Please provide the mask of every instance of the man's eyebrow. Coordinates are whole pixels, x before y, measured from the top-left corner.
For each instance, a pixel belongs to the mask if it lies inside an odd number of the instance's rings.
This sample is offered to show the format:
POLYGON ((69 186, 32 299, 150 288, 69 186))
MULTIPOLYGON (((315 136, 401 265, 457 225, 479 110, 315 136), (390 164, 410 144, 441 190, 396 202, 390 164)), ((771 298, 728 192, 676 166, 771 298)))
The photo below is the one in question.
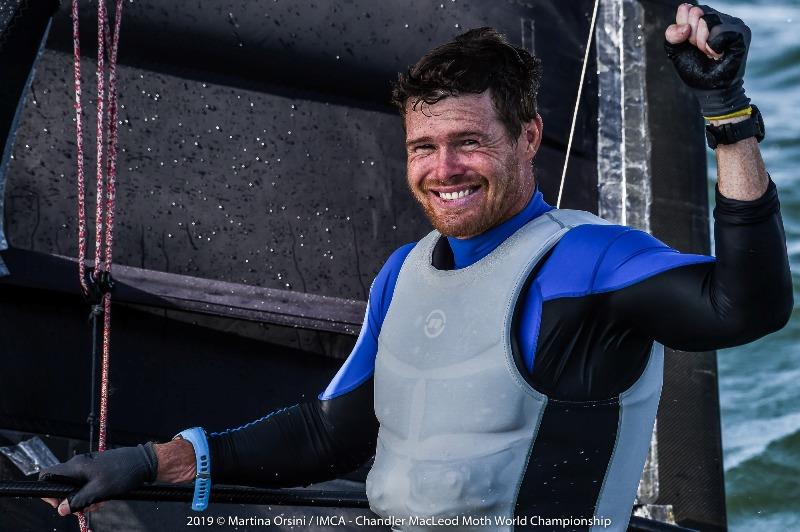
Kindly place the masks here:
POLYGON ((424 137, 419 137, 406 141, 406 146, 409 146, 417 144, 430 142, 433 140, 432 137, 428 136, 422 136, 424 137))
MULTIPOLYGON (((459 131, 448 136, 449 138, 453 139, 473 136, 475 137, 484 138, 487 136, 485 132, 478 130, 465 130, 463 131, 459 131)), ((433 141, 433 137, 426 136, 411 139, 406 142, 406 146, 410 146, 423 143, 428 143, 433 141)))
POLYGON ((475 136, 483 138, 487 136, 485 132, 478 130, 467 130, 461 131, 456 133, 451 136, 454 138, 460 138, 470 136, 475 136))

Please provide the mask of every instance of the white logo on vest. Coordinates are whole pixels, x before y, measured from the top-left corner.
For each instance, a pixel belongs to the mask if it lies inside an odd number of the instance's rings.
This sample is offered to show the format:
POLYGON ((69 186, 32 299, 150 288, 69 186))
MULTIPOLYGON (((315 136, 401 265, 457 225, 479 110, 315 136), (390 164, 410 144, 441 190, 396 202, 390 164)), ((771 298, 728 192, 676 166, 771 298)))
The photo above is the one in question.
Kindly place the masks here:
POLYGON ((424 328, 425 335, 429 338, 436 338, 443 332, 446 322, 446 318, 445 313, 441 310, 436 309, 430 312, 425 321, 424 328))

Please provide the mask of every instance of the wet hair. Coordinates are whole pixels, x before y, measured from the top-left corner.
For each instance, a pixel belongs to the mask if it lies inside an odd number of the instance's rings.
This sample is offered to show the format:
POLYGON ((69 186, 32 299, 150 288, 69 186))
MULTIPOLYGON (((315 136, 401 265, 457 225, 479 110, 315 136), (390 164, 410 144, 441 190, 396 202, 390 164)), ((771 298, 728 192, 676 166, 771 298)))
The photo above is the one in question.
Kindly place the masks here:
POLYGON ((511 45, 503 34, 490 27, 482 27, 467 31, 453 40, 430 51, 404 73, 399 75, 392 92, 392 103, 397 106, 405 124, 406 106, 410 100, 414 111, 420 103, 433 104, 447 97, 468 94, 479 94, 489 89, 496 112, 512 141, 516 141, 522 130, 522 124, 535 118, 537 114, 537 96, 542 72, 541 61, 522 48, 511 45))

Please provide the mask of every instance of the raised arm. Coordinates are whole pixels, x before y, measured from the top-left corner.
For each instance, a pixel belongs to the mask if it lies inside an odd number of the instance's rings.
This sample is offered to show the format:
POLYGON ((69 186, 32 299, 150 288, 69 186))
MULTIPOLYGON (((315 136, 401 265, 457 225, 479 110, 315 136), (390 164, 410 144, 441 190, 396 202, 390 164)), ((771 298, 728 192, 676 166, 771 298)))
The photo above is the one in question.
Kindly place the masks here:
MULTIPOLYGON (((608 293, 608 312, 618 323, 629 324, 631 328, 672 348, 689 351, 724 348, 749 342, 783 327, 790 317, 793 305, 792 286, 776 187, 770 182, 763 197, 750 201, 731 200, 717 191, 717 205, 714 213, 715 223, 716 261, 672 268, 624 289, 608 293)), ((638 257, 632 257, 625 267, 634 267, 638 257)))
MULTIPOLYGON (((611 308, 641 330, 668 346, 684 350, 701 350, 727 347, 748 342, 782 327, 789 319, 793 306, 791 278, 777 192, 766 171, 757 139, 747 133, 740 133, 741 138, 723 139, 716 147, 718 181, 716 194, 715 223, 716 262, 672 269, 612 295, 611 308)), ((667 51, 682 79, 697 95, 703 113, 712 126, 755 123, 754 110, 744 93, 743 82, 750 32, 742 21, 704 6, 696 8, 684 3, 678 10, 675 23, 666 30, 667 51)))

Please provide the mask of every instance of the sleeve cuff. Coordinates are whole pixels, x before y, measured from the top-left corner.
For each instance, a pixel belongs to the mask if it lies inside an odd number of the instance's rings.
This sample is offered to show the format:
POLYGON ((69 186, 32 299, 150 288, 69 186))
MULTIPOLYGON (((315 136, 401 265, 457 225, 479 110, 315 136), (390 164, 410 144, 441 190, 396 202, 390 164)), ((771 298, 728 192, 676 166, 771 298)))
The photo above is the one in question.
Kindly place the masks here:
POLYGON ((767 189, 759 199, 745 201, 728 198, 720 193, 718 184, 715 188, 716 205, 714 209, 714 217, 716 221, 737 225, 754 224, 770 218, 780 211, 780 204, 778 198, 777 189, 771 177, 767 189))

